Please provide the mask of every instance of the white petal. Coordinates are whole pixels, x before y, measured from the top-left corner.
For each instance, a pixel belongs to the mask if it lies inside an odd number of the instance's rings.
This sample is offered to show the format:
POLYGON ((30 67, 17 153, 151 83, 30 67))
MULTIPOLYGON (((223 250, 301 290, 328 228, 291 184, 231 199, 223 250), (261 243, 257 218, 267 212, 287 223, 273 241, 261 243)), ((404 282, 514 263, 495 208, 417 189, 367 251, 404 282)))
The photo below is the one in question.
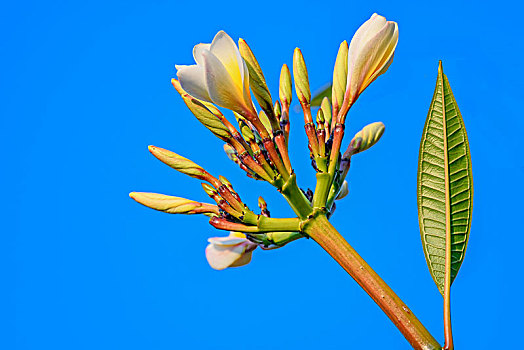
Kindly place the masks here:
POLYGON ((236 245, 244 243, 249 241, 245 238, 240 238, 234 237, 228 236, 230 237, 212 237, 208 239, 208 242, 217 245, 223 246, 227 246, 236 245))
POLYGON ((193 56, 195 60, 196 63, 200 65, 203 65, 202 55, 202 51, 204 50, 208 50, 209 52, 211 44, 204 44, 202 43, 195 46, 194 47, 193 52, 193 56))
POLYGON ((242 257, 242 255, 246 249, 246 245, 229 246, 225 247, 221 246, 217 246, 213 244, 209 244, 206 249, 206 257, 208 262, 212 268, 218 270, 222 270, 234 264, 238 260, 242 257))
POLYGON ((354 57, 354 61, 352 63, 351 76, 348 70, 348 86, 350 89, 350 95, 355 96, 367 86, 366 82, 369 77, 373 75, 378 66, 382 61, 384 55, 389 54, 388 50, 390 47, 391 41, 394 37, 395 27, 389 24, 385 26, 368 41, 364 45, 359 52, 358 56, 354 57))
POLYGON ((229 73, 221 62, 214 54, 209 51, 204 50, 202 56, 204 61, 205 79, 207 90, 212 101, 218 105, 232 110, 237 112, 241 112, 247 108, 244 99, 243 86, 236 85, 229 73))
POLYGON ((203 101, 212 102, 206 85, 205 76, 205 71, 203 67, 198 65, 184 66, 177 65, 177 76, 180 83, 182 87, 187 93, 196 98, 203 101))
MULTIPOLYGON (((378 15, 375 13, 368 20, 361 25, 353 37, 351 41, 349 46, 348 57, 348 77, 352 76, 353 71, 355 62, 360 55, 363 48, 372 36, 379 32, 386 24, 386 19, 382 16, 378 15)), ((350 82, 348 78, 347 87, 349 87, 350 82)))
POLYGON ((238 260, 237 260, 232 264, 228 267, 238 267, 246 265, 251 262, 252 256, 252 251, 244 253, 238 260))
POLYGON ((236 84, 241 85, 244 78, 244 73, 243 60, 235 43, 229 35, 223 31, 219 31, 216 35, 211 45, 210 50, 220 61, 227 70, 236 84))

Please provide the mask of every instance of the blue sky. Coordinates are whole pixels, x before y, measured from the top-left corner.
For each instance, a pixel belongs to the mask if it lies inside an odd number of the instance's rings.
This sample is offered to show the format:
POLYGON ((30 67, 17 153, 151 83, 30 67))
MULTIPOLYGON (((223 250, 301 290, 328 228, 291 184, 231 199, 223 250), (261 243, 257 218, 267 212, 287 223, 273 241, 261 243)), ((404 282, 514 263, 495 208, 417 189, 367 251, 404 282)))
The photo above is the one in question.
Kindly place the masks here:
MULTIPOLYGON (((242 268, 216 272, 207 265, 204 254, 207 237, 218 235, 203 218, 166 215, 140 206, 127 197, 130 191, 149 191, 207 200, 198 182, 173 171, 150 155, 146 145, 153 144, 187 156, 216 174, 225 175, 254 209, 258 195, 263 194, 273 215, 292 215, 282 198, 269 185, 247 179, 223 154, 221 142, 199 125, 170 85, 177 64, 192 64, 192 45, 210 41, 218 30, 225 29, 235 40, 242 37, 249 43, 263 68, 271 90, 275 96, 281 64, 290 64, 294 47, 302 48, 313 89, 329 82, 339 42, 350 39, 357 28, 375 11, 398 23, 400 35, 395 59, 388 72, 367 89, 349 114, 346 130, 350 136, 371 121, 383 121, 387 130, 378 145, 354 158, 350 175, 350 195, 339 204, 332 223, 400 296, 438 340, 442 341, 442 299, 427 270, 419 236, 416 201, 416 176, 419 141, 434 87, 439 58, 443 63, 469 133, 475 189, 472 230, 466 257, 452 290, 452 310, 456 349, 514 348, 519 342, 522 307, 519 301, 521 249, 524 243, 521 226, 524 165, 521 149, 523 79, 521 5, 517 2, 438 1, 432 2, 353 1, 313 2, 294 1, 230 2, 148 1, 30 2, 4 2, 0 11, 0 64, 0 141, 2 152, 0 178, 3 188, 0 264, 2 269, 0 347, 6 349, 373 349, 408 349, 407 342, 365 293, 313 241, 301 240, 278 251, 255 251, 252 264, 242 268)), ((314 186, 314 173, 309 164, 301 114, 292 115, 291 157, 302 187, 314 186)))

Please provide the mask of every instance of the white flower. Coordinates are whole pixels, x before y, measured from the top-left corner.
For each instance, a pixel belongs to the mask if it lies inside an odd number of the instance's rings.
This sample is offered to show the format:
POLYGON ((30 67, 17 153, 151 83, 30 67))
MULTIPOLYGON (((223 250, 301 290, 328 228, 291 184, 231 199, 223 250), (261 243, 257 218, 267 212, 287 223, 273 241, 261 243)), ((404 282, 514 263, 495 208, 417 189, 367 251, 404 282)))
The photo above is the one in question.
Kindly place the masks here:
POLYGON ((244 234, 237 232, 231 232, 228 237, 213 237, 208 239, 209 244, 205 251, 208 262, 213 269, 220 270, 230 267, 237 267, 246 265, 251 261, 252 253, 257 247, 257 245, 248 240, 244 234))
POLYGON ((223 30, 216 34, 211 44, 199 44, 194 47, 193 54, 196 64, 187 66, 177 65, 177 76, 183 89, 192 96, 200 100, 213 103, 222 107, 230 109, 243 115, 247 111, 254 112, 249 87, 249 75, 247 67, 234 41, 223 30))
POLYGON ((387 70, 393 59, 395 49, 398 42, 398 26, 396 22, 388 21, 382 16, 375 13, 357 30, 350 43, 348 55, 348 72, 346 90, 346 96, 350 105, 355 102, 358 97, 368 85, 387 70))

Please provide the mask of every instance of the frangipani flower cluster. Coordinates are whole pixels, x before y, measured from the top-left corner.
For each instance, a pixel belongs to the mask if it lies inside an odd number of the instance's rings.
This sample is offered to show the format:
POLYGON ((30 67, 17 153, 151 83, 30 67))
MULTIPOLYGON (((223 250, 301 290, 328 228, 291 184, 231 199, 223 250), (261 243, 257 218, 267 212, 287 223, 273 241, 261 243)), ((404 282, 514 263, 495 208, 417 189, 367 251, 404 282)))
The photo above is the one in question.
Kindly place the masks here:
POLYGON ((316 172, 317 182, 315 189, 300 190, 288 152, 290 121, 290 105, 292 101, 292 81, 290 69, 284 64, 281 71, 278 99, 273 100, 265 78, 252 50, 242 38, 238 45, 223 31, 218 32, 210 44, 198 44, 193 48, 194 65, 177 65, 177 80, 173 78, 173 85, 195 117, 216 136, 225 142, 224 149, 229 157, 250 177, 268 182, 282 194, 296 214, 296 218, 271 218, 264 199, 259 199, 260 215, 253 212, 242 200, 229 181, 222 176, 216 178, 199 165, 175 153, 158 147, 150 146, 150 151, 160 160, 178 171, 202 181, 203 190, 217 204, 211 204, 158 194, 133 192, 131 197, 148 207, 168 213, 185 214, 204 214, 210 217, 210 223, 214 228, 230 231, 229 237, 211 237, 205 253, 210 266, 217 270, 245 265, 251 261, 252 252, 259 246, 265 249, 278 248, 304 236, 310 221, 320 215, 330 217, 335 209, 335 200, 344 198, 350 192, 346 178, 352 156, 370 147, 379 140, 384 130, 383 123, 372 123, 357 134, 344 154, 339 154, 344 131, 345 117, 350 107, 369 84, 386 71, 391 63, 398 38, 397 24, 375 14, 360 27, 348 46, 346 42, 341 43, 334 70, 333 99, 325 97, 313 121, 308 73, 302 52, 297 48, 292 59, 295 90, 303 110, 305 126, 312 163, 316 172), (231 122, 219 107, 232 111, 235 122, 231 122), (261 110, 257 110, 250 93, 255 96, 261 110))

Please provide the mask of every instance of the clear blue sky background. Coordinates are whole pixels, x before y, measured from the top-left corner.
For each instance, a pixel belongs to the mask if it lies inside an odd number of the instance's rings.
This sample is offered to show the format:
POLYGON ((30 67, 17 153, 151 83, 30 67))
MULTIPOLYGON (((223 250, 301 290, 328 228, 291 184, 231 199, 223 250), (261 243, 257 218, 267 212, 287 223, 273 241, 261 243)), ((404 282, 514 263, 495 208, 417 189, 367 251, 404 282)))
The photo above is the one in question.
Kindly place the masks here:
MULTIPOLYGON (((150 191, 206 200, 198 182, 173 171, 150 155, 146 145, 153 144, 184 154, 214 173, 226 175, 253 208, 259 193, 264 195, 273 214, 291 215, 285 203, 269 185, 248 180, 221 151, 222 143, 196 122, 170 84, 177 64, 192 64, 192 45, 210 41, 218 30, 225 29, 235 40, 242 36, 252 46, 275 96, 281 64, 291 64, 293 48, 300 46, 305 56, 313 89, 329 82, 339 42, 350 39, 360 24, 375 11, 399 23, 400 37, 394 62, 387 73, 370 86, 351 111, 346 132, 351 135, 367 123, 380 120, 386 124, 386 134, 375 148, 355 157, 350 174, 350 195, 339 205, 332 223, 404 300, 438 340, 442 340, 442 300, 428 272, 420 242, 416 206, 416 176, 419 141, 435 83, 438 61, 442 59, 467 127, 472 155, 475 192, 472 230, 465 261, 453 288, 453 320, 457 349, 519 348, 522 319, 521 288, 523 167, 522 146, 522 8, 518 2, 439 1, 435 2, 351 1, 315 2, 293 1, 227 2, 137 1, 34 2, 3 2, 0 12, 0 141, 2 153, 0 181, 2 185, 0 263, 2 273, 0 293, 0 349, 315 349, 408 349, 407 342, 365 293, 312 241, 301 240, 283 249, 268 252, 256 251, 250 266, 218 272, 208 267, 204 254, 207 237, 218 235, 203 217, 179 217, 151 211, 128 198, 129 191, 150 191)), ((314 186, 300 114, 292 118, 292 159, 303 187, 314 186)))

